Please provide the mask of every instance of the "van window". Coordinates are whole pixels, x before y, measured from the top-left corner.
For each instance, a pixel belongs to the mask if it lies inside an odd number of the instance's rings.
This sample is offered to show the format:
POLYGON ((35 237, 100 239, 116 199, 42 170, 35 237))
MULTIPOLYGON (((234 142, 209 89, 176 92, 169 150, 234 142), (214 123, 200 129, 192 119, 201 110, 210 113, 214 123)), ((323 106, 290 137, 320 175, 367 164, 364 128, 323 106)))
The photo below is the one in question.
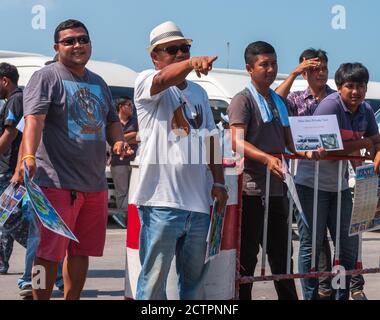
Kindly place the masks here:
MULTIPOLYGON (((125 87, 109 86, 111 92, 112 98, 112 102, 114 107, 116 108, 116 103, 117 99, 122 98, 127 96, 133 100, 134 96, 134 88, 125 87)), ((137 113, 135 108, 133 108, 133 116, 137 117, 137 113)))
POLYGON ((112 96, 113 103, 115 103, 117 99, 123 97, 127 96, 131 98, 133 100, 134 93, 134 89, 133 88, 125 87, 109 86, 112 96))
POLYGON ((226 101, 217 99, 209 99, 209 101, 214 118, 215 123, 217 123, 221 121, 220 113, 222 112, 226 115, 228 104, 226 101))
POLYGON ((378 125, 379 127, 380 125, 380 111, 379 111, 375 113, 375 118, 378 125))
POLYGON ((375 112, 380 109, 380 100, 378 99, 365 99, 366 102, 370 104, 374 112, 375 112))

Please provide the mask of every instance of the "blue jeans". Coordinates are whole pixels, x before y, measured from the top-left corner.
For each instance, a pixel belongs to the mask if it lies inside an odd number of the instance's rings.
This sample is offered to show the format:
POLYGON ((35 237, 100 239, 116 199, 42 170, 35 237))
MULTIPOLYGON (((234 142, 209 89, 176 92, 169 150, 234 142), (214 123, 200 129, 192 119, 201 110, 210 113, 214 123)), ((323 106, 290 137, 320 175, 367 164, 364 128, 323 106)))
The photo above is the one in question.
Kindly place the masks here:
POLYGON ((152 207, 140 206, 138 211, 141 225, 140 234, 140 260, 142 267, 138 280, 136 298, 140 300, 162 300, 167 299, 166 292, 166 284, 172 260, 176 255, 176 269, 179 280, 178 286, 180 299, 204 299, 204 281, 208 268, 209 263, 205 264, 206 246, 206 239, 208 231, 210 219, 209 214, 164 207, 152 207))
MULTIPOLYGON (((301 185, 296 185, 299 198, 309 226, 309 229, 300 218, 299 214, 297 214, 297 220, 300 238, 299 265, 299 273, 307 273, 311 270, 312 247, 312 233, 313 201, 314 189, 301 185)), ((358 236, 349 236, 349 231, 352 208, 352 196, 348 189, 341 192, 341 219, 340 242, 340 264, 347 270, 351 270, 355 268, 358 250, 358 236)), ((318 197, 317 223, 316 240, 316 267, 318 263, 319 254, 323 245, 324 239, 326 232, 326 226, 329 230, 335 247, 336 234, 337 212, 337 192, 329 192, 318 190, 318 197)), ((317 278, 311 279, 301 279, 304 298, 305 300, 318 299, 318 290, 319 282, 317 278)), ((350 276, 345 276, 345 289, 341 289, 335 290, 335 298, 339 300, 349 300, 350 276)))
MULTIPOLYGON (((0 227, 0 272, 5 273, 9 270, 9 262, 13 249, 13 244, 15 239, 22 247, 26 248, 27 244, 28 230, 28 221, 24 218, 19 206, 18 206, 10 216, 3 226, 4 227, 0 227)), ((2 194, 9 185, 11 183, 9 181, 12 175, 10 172, 5 174, 0 174, 0 194, 2 194)))
MULTIPOLYGON (((22 207, 24 217, 26 217, 29 221, 29 230, 27 242, 27 246, 25 260, 25 270, 21 278, 18 279, 18 287, 21 289, 27 285, 31 285, 31 278, 33 263, 39 242, 40 236, 39 227, 37 222, 37 218, 31 208, 28 200, 25 200, 22 207)), ((58 265, 58 270, 57 277, 55 283, 58 289, 63 286, 62 267, 62 261, 58 265)))

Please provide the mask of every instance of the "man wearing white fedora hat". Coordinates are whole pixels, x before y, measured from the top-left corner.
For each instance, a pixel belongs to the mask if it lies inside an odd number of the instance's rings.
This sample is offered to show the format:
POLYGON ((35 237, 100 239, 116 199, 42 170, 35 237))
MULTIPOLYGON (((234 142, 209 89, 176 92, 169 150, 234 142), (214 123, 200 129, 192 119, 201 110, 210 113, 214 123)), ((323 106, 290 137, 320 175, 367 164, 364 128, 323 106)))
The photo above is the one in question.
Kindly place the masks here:
POLYGON ((152 30, 148 50, 155 68, 141 73, 135 81, 135 101, 140 131, 141 149, 139 182, 131 202, 139 206, 139 216, 141 225, 140 236, 140 259, 142 267, 137 286, 136 299, 166 299, 166 284, 171 263, 175 255, 179 285, 179 299, 204 299, 203 281, 209 265, 205 263, 206 249, 206 240, 209 224, 210 200, 217 200, 220 213, 224 208, 228 199, 221 160, 217 165, 213 147, 219 145, 214 136, 217 132, 206 92, 199 85, 186 80, 186 76, 194 69, 198 76, 207 75, 217 57, 213 56, 195 57, 190 58, 190 49, 192 40, 184 37, 180 29, 170 20, 161 24, 152 30), (210 141, 210 162, 198 161, 206 155, 199 153, 206 149, 207 141, 210 141), (207 176, 207 164, 212 172, 214 185, 209 184, 207 176), (193 145, 193 137, 199 143, 193 145))

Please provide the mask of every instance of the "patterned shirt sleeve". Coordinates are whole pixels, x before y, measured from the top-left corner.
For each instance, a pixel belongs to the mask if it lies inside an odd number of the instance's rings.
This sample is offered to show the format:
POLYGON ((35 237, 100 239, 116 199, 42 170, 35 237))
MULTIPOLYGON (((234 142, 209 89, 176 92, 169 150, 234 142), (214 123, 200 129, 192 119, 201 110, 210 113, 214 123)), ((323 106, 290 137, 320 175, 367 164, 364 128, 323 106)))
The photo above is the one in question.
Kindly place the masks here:
POLYGON ((296 100, 297 96, 295 93, 289 93, 286 100, 287 103, 286 103, 288 110, 289 116, 297 116, 298 114, 297 108, 297 104, 296 100))

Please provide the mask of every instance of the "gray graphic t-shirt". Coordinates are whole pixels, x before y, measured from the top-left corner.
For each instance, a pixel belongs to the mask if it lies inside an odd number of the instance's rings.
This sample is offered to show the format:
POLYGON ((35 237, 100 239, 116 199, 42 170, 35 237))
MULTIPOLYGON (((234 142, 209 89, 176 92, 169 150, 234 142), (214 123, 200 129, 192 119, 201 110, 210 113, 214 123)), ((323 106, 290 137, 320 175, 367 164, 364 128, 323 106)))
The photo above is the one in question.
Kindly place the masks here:
POLYGON ((106 190, 107 186, 105 174, 106 156, 106 127, 108 123, 120 121, 113 106, 110 92, 108 87, 102 78, 88 70, 82 78, 76 77, 60 63, 56 62, 45 67, 34 73, 24 91, 24 115, 46 115, 46 119, 41 142, 36 153, 37 169, 35 181, 40 186, 75 190, 85 192, 93 192, 106 190))

